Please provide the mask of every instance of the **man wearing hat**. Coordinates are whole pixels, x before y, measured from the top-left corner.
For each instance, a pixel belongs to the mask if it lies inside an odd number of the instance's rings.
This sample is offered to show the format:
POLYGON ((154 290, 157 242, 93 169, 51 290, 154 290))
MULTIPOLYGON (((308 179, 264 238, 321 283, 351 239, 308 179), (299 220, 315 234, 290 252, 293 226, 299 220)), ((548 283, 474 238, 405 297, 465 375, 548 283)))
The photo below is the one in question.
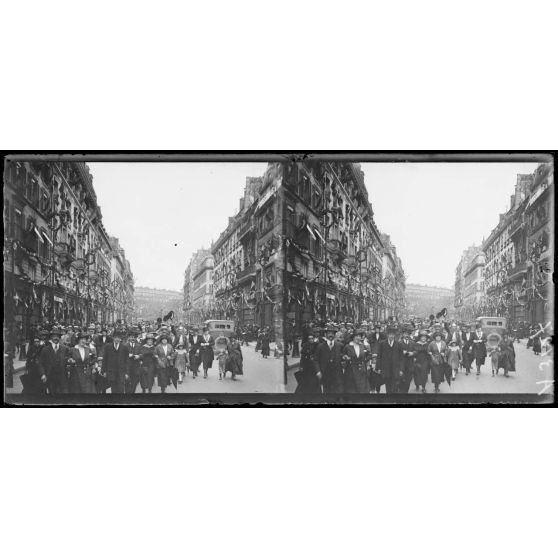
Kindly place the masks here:
POLYGON ((141 345, 137 342, 138 331, 132 327, 128 333, 128 356, 129 360, 128 365, 128 379, 125 388, 127 393, 135 393, 138 384, 140 380, 140 371, 141 345))
POLYGON ((193 378, 196 379, 198 374, 199 368, 201 361, 200 353, 201 347, 200 345, 202 340, 203 329, 199 328, 197 334, 194 329, 194 331, 189 337, 188 341, 189 347, 189 353, 190 365, 193 374, 193 378))
POLYGON ((66 367, 67 361, 69 354, 68 348, 60 342, 61 332, 58 328, 53 328, 50 333, 50 342, 44 346, 40 353, 39 362, 41 377, 41 381, 46 384, 49 393, 55 395, 68 393, 68 377, 66 367))
POLYGON ((97 355, 103 357, 103 352, 105 345, 112 342, 112 339, 108 336, 106 327, 102 326, 99 334, 94 339, 94 343, 96 347, 97 355))
POLYGON ((399 384, 403 377, 403 354, 401 345, 395 339, 396 333, 395 329, 391 328, 387 332, 387 339, 380 342, 378 348, 377 365, 376 372, 380 374, 386 386, 386 393, 397 393, 399 384))
POLYGON ((403 376, 400 381, 398 387, 398 393, 408 393, 414 372, 415 350, 415 344, 411 337, 411 328, 409 327, 403 331, 401 342, 402 353, 403 357, 402 361, 403 367, 402 365, 403 376))
MULTIPOLYGON (((203 334, 199 344, 200 346, 200 358, 204 373, 204 378, 208 378, 208 369, 212 367, 213 362, 214 358, 214 349, 213 349, 215 342, 212 336, 210 335, 207 327, 203 327, 203 334)), ((268 351, 269 349, 269 343, 268 345, 268 351)))
POLYGON ((129 359, 128 354, 128 349, 123 342, 123 333, 119 329, 115 329, 112 341, 104 345, 103 354, 102 372, 106 375, 107 380, 111 389, 111 394, 121 394, 125 393, 125 384, 128 378, 128 365, 129 359))
POLYGON ((70 348, 68 362, 70 366, 69 393, 76 394, 91 394, 95 392, 91 368, 93 364, 94 355, 87 344, 88 332, 82 332, 77 334, 77 346, 70 348))
POLYGON ((41 344, 41 337, 39 332, 37 331, 32 337, 26 357, 26 374, 21 376, 21 381, 23 385, 23 394, 46 394, 46 386, 41 380, 41 373, 39 361, 40 355, 43 348, 41 344))
POLYGON ((179 344, 182 344, 187 351, 188 347, 188 337, 182 325, 181 325, 177 328, 177 332, 176 334, 173 342, 173 346, 176 348, 179 344))
POLYGON ((377 356, 380 342, 386 339, 383 333, 381 333, 381 326, 377 323, 374 327, 374 332, 368 336, 368 341, 370 346, 370 350, 372 354, 377 356))
POLYGON ((473 335, 470 331, 470 327, 467 325, 463 325, 462 328, 461 340, 462 360, 462 365, 466 371, 466 375, 470 374, 471 365, 473 360, 472 351, 473 353, 473 335))
POLYGON ((343 345, 335 340, 337 329, 330 324, 325 327, 325 337, 317 346, 315 350, 315 356, 317 371, 317 376, 322 384, 324 393, 329 394, 338 394, 343 393, 342 349, 343 345))
POLYGON ((485 363, 485 360, 487 356, 486 344, 487 342, 487 336, 483 332, 481 323, 477 323, 475 333, 473 334, 472 349, 472 358, 475 362, 477 370, 477 375, 480 375, 481 366, 485 363))

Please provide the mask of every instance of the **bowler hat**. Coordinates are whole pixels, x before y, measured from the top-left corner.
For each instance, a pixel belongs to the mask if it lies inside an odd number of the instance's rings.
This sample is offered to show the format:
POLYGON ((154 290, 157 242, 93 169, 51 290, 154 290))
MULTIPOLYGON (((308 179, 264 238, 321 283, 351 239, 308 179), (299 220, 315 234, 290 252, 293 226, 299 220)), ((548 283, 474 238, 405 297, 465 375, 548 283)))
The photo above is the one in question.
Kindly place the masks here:
POLYGON ((60 329, 58 328, 52 328, 50 332, 50 336, 61 336, 62 333, 60 329))
POLYGON ((82 331, 78 333, 76 337, 78 341, 83 338, 87 338, 86 339, 91 335, 86 331, 82 331))

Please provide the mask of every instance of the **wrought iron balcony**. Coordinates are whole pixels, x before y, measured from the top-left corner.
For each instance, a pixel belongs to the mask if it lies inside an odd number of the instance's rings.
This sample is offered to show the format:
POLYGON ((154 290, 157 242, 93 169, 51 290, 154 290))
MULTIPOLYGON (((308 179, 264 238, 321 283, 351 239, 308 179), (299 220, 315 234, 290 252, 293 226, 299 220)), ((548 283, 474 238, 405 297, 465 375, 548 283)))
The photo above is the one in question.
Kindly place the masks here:
POLYGON ((510 238, 514 236, 522 230, 524 229, 525 223, 524 219, 523 214, 521 214, 514 218, 510 226, 510 232, 509 234, 510 238))
POLYGON ((241 271, 237 273, 237 282, 239 282, 253 275, 255 276, 256 271, 255 270, 255 265, 253 264, 246 267, 241 271))
POLYGON ((509 280, 514 278, 518 275, 525 273, 527 270, 527 260, 525 261, 517 264, 509 271, 507 279, 509 280))

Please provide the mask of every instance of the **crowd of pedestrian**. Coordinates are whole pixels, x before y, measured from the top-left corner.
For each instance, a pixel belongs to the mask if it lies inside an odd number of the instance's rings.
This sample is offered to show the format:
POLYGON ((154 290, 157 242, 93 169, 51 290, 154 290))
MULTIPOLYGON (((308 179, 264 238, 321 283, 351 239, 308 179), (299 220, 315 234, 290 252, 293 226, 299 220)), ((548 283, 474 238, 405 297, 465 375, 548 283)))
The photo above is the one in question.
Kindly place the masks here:
MULTIPOLYGON (((492 376, 497 376, 502 369, 504 378, 516 370, 514 341, 520 342, 515 332, 506 331, 501 335, 489 340, 480 323, 472 327, 467 324, 434 319, 430 318, 400 323, 394 320, 382 323, 371 324, 365 321, 359 324, 347 323, 305 324, 300 335, 292 335, 288 348, 294 357, 300 355, 300 368, 295 374, 297 385, 295 393, 308 394, 324 393, 330 394, 379 393, 409 393, 413 384, 416 392, 427 393, 427 385, 430 378, 434 393, 440 393, 440 385, 446 382, 450 387, 460 373, 480 375, 482 367, 489 357, 492 376)), ((540 354, 540 339, 544 337, 549 344, 548 328, 530 328, 528 336, 533 345, 535 354, 540 354)))
MULTIPOLYGON (((146 321, 130 326, 122 322, 110 326, 92 323, 83 329, 77 326, 55 323, 49 327, 38 326, 33 329, 28 349, 25 356, 26 369, 21 378, 24 394, 119 394, 152 393, 156 384, 162 394, 173 384, 175 388, 188 379, 207 378, 216 359, 218 363, 219 380, 224 380, 229 372, 232 380, 243 373, 243 358, 240 340, 237 334, 227 337, 214 338, 205 326, 177 325, 146 321)), ((203 393, 203 385, 198 389, 203 393)))

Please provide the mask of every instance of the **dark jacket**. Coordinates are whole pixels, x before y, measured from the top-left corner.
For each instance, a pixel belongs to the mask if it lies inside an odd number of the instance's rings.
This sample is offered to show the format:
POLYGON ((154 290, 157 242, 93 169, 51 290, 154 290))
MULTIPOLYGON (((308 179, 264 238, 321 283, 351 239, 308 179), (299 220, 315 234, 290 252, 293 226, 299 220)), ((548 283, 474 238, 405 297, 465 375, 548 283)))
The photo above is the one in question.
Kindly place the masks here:
POLYGON ((124 343, 120 343, 118 350, 115 349, 114 342, 109 344, 105 344, 104 349, 102 367, 102 372, 106 375, 108 382, 124 383, 126 374, 128 373, 128 363, 129 359, 128 354, 128 348, 124 343))
POLYGON ((64 382, 67 380, 66 364, 69 357, 69 351, 68 347, 59 342, 59 350, 55 353, 54 348, 50 342, 42 348, 39 357, 39 367, 40 373, 46 375, 49 381, 60 380, 64 382))
POLYGON ((133 358, 142 355, 141 344, 136 341, 135 340, 133 348, 130 343, 127 344, 128 350, 128 355, 129 361, 128 365, 129 375, 138 375, 140 370, 141 358, 133 358), (131 353, 132 357, 129 356, 131 353))
POLYGON ((390 346, 388 340, 385 340, 379 343, 376 366, 376 370, 380 372, 384 380, 393 378, 399 375, 399 372, 403 371, 403 356, 401 344, 396 341, 393 342, 393 346, 390 346))
POLYGON ((336 391, 338 390, 342 375, 342 361, 343 347, 340 342, 334 341, 331 350, 327 340, 323 340, 315 349, 315 359, 317 371, 321 372, 322 376, 322 382, 326 391, 330 391, 330 388, 336 391))

